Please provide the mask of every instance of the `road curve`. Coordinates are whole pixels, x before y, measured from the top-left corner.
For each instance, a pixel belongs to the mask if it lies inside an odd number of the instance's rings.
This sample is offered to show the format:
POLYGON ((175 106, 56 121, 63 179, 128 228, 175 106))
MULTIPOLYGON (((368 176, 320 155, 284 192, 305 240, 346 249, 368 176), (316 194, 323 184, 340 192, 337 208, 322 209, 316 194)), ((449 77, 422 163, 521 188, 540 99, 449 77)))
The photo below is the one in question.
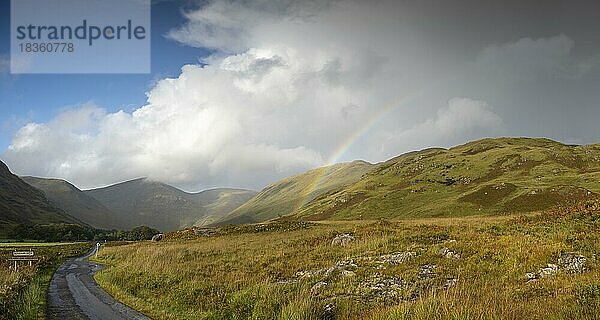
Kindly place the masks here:
POLYGON ((140 320, 149 318, 116 300, 101 288, 94 280, 93 275, 103 267, 99 265, 91 262, 87 259, 97 251, 96 248, 84 256, 68 260, 60 266, 52 278, 47 295, 48 305, 47 319, 56 320, 76 319, 105 320, 127 320, 131 319, 140 320))

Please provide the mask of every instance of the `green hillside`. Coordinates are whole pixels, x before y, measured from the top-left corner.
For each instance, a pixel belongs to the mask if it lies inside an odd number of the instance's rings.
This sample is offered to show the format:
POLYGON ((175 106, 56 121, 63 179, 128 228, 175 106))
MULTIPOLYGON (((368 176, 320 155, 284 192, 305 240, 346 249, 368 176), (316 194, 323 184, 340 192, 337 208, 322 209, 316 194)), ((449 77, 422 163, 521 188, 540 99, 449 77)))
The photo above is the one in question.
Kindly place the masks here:
POLYGON ((43 192, 31 186, 9 171, 8 167, 2 162, 0 162, 0 237, 5 237, 12 226, 19 224, 35 224, 58 223, 82 223, 75 218, 70 216, 60 209, 52 205, 46 197, 43 192))
POLYGON ((249 223, 264 221, 289 214, 302 207, 318 196, 330 191, 340 189, 357 181, 374 166, 364 161, 354 161, 315 169, 301 174, 283 179, 262 190, 258 194, 215 224, 219 225, 249 223))
POLYGON ((196 226, 206 226, 215 222, 236 209, 253 197, 258 192, 250 190, 225 188, 217 188, 203 191, 195 194, 198 200, 200 201, 207 212, 205 216, 204 216, 195 223, 196 226))
POLYGON ((450 216, 481 214, 499 214, 536 211, 573 201, 597 197, 600 192, 600 144, 581 146, 566 145, 547 139, 513 138, 499 138, 475 141, 449 149, 431 149, 405 154, 379 164, 357 182, 341 190, 324 195, 294 213, 294 217, 308 220, 341 219, 363 219, 450 216))
POLYGON ((27 183, 43 191, 48 199, 57 207, 80 220, 85 222, 94 227, 108 229, 120 229, 123 224, 120 217, 107 208, 94 198, 88 195, 67 181, 60 179, 54 179, 31 177, 20 177, 27 183))

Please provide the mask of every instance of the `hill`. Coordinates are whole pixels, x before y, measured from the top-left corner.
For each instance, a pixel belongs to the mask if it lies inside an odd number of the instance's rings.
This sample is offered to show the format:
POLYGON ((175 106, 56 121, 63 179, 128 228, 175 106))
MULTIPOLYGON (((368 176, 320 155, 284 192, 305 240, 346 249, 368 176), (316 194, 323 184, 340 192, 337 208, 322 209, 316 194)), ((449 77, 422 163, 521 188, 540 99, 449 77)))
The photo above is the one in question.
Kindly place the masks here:
POLYGON ((70 183, 64 180, 33 177, 21 177, 21 179, 34 187, 43 191, 52 204, 74 217, 94 227, 106 229, 120 229, 123 224, 122 219, 116 214, 107 208, 94 198, 85 193, 70 183))
POLYGON ((195 194, 198 201, 200 201, 207 212, 205 216, 198 220, 195 224, 197 226, 206 226, 211 224, 228 214, 252 198, 257 192, 249 190, 224 188, 220 188, 216 189, 212 189, 203 191, 195 194))
POLYGON ((359 180, 364 174, 372 169, 373 165, 364 161, 355 161, 347 163, 337 164, 316 169, 278 181, 264 189, 231 213, 215 223, 217 225, 250 223, 264 221, 289 214, 301 208, 318 196, 330 191, 342 188, 359 180))
POLYGON ((94 198, 110 210, 116 213, 122 221, 124 230, 143 224, 164 231, 169 231, 191 225, 207 213, 201 204, 190 194, 169 185, 144 178, 140 178, 102 188, 83 191, 88 195, 94 198))
POLYGON ((52 205, 43 192, 31 186, 12 173, 4 163, 0 161, 0 236, 5 236, 10 228, 17 224, 36 224, 59 223, 82 223, 74 217, 70 216, 60 209, 52 205))
POLYGON ((142 178, 101 188, 84 191, 85 194, 96 199, 103 205, 118 216, 123 229, 128 229, 143 224, 164 231, 170 231, 196 224, 202 225, 207 221, 218 219, 240 205, 253 195, 253 191, 236 189, 216 189, 193 193, 189 193, 169 185, 159 182, 142 178))
POLYGON ((499 214, 537 211, 574 201, 596 198, 600 192, 600 144, 581 146, 567 145, 547 139, 515 138, 500 138, 479 140, 448 149, 437 148, 408 153, 378 164, 358 181, 342 189, 323 195, 294 213, 295 218, 310 220, 366 219, 470 215, 475 214, 499 214))

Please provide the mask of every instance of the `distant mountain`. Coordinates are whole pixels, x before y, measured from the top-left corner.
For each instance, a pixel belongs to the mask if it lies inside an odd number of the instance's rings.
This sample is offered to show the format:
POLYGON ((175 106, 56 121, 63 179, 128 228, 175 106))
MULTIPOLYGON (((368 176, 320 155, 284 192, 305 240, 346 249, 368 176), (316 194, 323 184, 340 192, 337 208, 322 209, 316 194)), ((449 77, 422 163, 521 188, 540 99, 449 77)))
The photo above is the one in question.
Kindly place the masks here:
POLYGON ((476 214, 504 214, 537 211, 574 201, 597 198, 600 193, 600 144, 581 146, 567 145, 547 139, 515 138, 500 138, 475 141, 449 149, 428 149, 399 156, 377 165, 367 174, 350 185, 319 197, 293 213, 293 218, 309 220, 338 219, 362 219, 449 216, 460 216, 476 214))
POLYGON ((67 214, 62 210, 52 205, 43 192, 31 186, 9 171, 8 167, 2 162, 0 162, 0 236, 5 236, 10 228, 16 224, 35 224, 58 223, 74 223, 81 224, 81 221, 67 214))
POLYGON ((97 200, 79 189, 65 180, 31 177, 28 176, 20 178, 34 187, 43 191, 52 204, 74 217, 88 224, 98 228, 111 229, 121 229, 124 224, 120 216, 108 209, 97 200))
MULTIPOLYGON (((311 220, 365 219, 506 214, 544 210, 550 207, 576 201, 600 197, 600 144, 580 146, 568 145, 546 139, 516 138, 496 138, 479 140, 448 149, 434 148, 407 153, 375 165, 360 160, 316 169, 278 181, 258 193, 237 189, 214 189, 196 193, 189 193, 163 183, 141 178, 102 188, 82 192, 64 181, 42 181, 38 178, 24 178, 43 190, 56 205, 91 225, 113 225, 120 229, 127 229, 144 224, 164 231, 169 231, 193 225, 202 226, 261 222, 277 218, 311 220)), ((2 184, 0 203, 0 224, 77 221, 52 205, 41 192, 12 175, 4 165, 0 170, 2 184)))
POLYGON ((96 199, 103 205, 120 216, 123 223, 123 228, 128 229, 143 224, 164 231, 171 231, 182 227, 191 225, 207 213, 206 211, 192 195, 166 184, 142 178, 117 184, 102 188, 84 191, 88 195, 96 199))
POLYGON ((242 205, 258 193, 255 191, 240 189, 220 188, 216 189, 206 190, 195 194, 197 199, 202 203, 203 207, 207 210, 207 214, 195 223, 196 226, 206 226, 211 224, 220 219, 242 205))
POLYGON ((315 198, 324 194, 344 187, 360 180, 362 176, 373 168, 373 164, 363 161, 353 161, 353 162, 337 164, 312 170, 295 176, 289 177, 274 183, 261 191, 241 206, 213 224, 217 225, 250 223, 263 221, 287 215, 302 208, 315 198))
POLYGON ((118 215, 122 228, 127 229, 143 224, 164 231, 170 231, 196 224, 202 225, 207 221, 218 219, 237 207, 253 195, 253 191, 234 189, 216 189, 195 193, 189 193, 169 185, 143 178, 101 188, 84 191, 85 194, 99 201, 102 205, 118 215))

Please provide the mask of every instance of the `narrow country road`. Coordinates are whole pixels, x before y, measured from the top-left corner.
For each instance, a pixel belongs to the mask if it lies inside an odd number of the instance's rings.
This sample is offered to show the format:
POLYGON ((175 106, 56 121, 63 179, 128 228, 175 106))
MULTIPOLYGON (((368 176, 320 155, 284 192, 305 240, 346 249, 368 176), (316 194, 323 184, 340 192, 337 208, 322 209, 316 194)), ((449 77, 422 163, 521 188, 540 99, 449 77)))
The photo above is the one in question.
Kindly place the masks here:
POLYGON ((55 320, 78 319, 104 320, 113 319, 117 320, 126 319, 150 319, 133 309, 119 302, 113 298, 96 283, 93 276, 102 267, 88 260, 89 257, 95 253, 97 249, 95 248, 91 252, 84 256, 66 261, 61 265, 53 276, 48 291, 48 310, 47 319, 55 320))

